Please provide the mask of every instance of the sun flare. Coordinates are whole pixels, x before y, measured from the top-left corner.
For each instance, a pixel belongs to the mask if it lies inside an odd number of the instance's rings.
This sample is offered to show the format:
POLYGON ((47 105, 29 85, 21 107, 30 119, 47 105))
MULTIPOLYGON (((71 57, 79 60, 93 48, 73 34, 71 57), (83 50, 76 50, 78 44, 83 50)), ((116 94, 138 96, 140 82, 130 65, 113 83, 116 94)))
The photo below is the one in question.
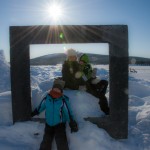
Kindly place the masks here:
POLYGON ((53 19, 55 21, 59 20, 59 18, 60 20, 63 14, 63 10, 61 5, 56 3, 53 4, 48 6, 50 7, 47 8, 48 10, 47 9, 49 17, 53 19))

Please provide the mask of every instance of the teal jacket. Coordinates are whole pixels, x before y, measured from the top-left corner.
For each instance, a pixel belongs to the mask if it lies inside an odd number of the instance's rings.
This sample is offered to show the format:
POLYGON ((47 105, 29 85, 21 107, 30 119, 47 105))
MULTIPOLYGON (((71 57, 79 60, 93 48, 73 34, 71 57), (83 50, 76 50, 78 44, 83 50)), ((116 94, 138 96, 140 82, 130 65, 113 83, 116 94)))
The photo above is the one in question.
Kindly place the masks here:
POLYGON ((50 126, 54 126, 60 123, 63 123, 70 122, 70 119, 74 120, 73 114, 70 106, 69 99, 68 97, 64 95, 58 98, 52 98, 48 93, 36 109, 38 112, 39 113, 43 112, 45 109, 45 115, 46 123, 50 126))

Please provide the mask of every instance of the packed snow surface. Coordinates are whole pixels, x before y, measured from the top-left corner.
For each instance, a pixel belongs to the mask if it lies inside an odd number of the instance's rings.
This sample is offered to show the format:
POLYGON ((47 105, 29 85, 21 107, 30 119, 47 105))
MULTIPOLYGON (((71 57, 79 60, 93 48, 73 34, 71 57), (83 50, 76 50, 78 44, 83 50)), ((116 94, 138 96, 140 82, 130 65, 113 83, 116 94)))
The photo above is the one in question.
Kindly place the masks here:
MULTIPOLYGON (((136 73, 129 72, 129 120, 128 129, 129 127, 128 139, 120 140, 116 140, 109 136, 106 131, 89 122, 83 120, 84 117, 93 116, 103 116, 104 114, 100 109, 98 103, 98 99, 84 91, 79 91, 65 90, 64 93, 70 97, 70 102, 77 122, 79 127, 79 131, 75 133, 71 133, 68 124, 66 129, 68 140, 70 150, 101 150, 150 150, 150 66, 130 66, 133 68, 138 72, 136 73)), ((29 121, 25 122, 20 122, 13 124, 12 123, 11 92, 10 89, 10 68, 7 62, 6 62, 2 51, 0 51, 0 117, 0 150, 38 150, 43 137, 44 125, 43 123, 29 121)), ((52 84, 55 77, 61 76, 61 69, 62 65, 55 66, 32 66, 30 70, 31 70, 31 84, 32 106, 32 110, 38 105, 47 90, 48 91, 52 86, 52 84)), ((97 65, 93 67, 98 68, 97 75, 99 78, 109 80, 109 69, 108 65, 97 65)), ((55 140, 53 143, 53 150, 57 150, 55 140)), ((106 95, 109 100, 109 87, 106 95)), ((44 117, 44 114, 42 114, 38 117, 44 117)))

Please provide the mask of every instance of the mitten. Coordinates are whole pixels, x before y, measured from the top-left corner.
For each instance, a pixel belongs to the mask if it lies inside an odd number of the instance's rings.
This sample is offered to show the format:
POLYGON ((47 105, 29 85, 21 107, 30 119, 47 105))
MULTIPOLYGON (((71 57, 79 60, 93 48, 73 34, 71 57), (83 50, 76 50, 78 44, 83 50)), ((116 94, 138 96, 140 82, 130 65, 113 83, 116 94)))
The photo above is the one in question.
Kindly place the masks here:
POLYGON ((96 79, 92 79, 91 82, 92 84, 96 84, 100 82, 100 78, 94 78, 96 79))
POLYGON ((70 121, 69 125, 71 129, 71 134, 73 132, 77 132, 78 130, 78 126, 75 120, 70 120, 70 121))
POLYGON ((97 68, 93 68, 92 73, 91 77, 92 75, 92 78, 96 78, 97 68))
POLYGON ((34 116, 39 114, 38 110, 36 109, 32 112, 31 113, 31 117, 35 117, 34 116))

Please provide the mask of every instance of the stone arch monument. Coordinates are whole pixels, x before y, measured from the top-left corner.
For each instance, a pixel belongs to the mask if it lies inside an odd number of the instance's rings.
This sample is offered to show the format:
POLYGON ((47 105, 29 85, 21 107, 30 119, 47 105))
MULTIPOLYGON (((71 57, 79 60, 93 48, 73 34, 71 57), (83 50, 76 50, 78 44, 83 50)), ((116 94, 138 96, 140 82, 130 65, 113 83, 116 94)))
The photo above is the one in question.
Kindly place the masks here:
POLYGON ((31 106, 31 100, 30 77, 30 57, 29 48, 30 44, 34 44, 75 43, 109 43, 109 86, 110 90, 109 96, 110 116, 101 118, 90 117, 85 119, 92 122, 98 126, 98 127, 103 128, 114 138, 119 139, 127 138, 128 134, 128 29, 127 25, 65 25, 61 26, 10 26, 10 52, 11 74, 11 82, 12 100, 13 122, 30 120, 31 106))

